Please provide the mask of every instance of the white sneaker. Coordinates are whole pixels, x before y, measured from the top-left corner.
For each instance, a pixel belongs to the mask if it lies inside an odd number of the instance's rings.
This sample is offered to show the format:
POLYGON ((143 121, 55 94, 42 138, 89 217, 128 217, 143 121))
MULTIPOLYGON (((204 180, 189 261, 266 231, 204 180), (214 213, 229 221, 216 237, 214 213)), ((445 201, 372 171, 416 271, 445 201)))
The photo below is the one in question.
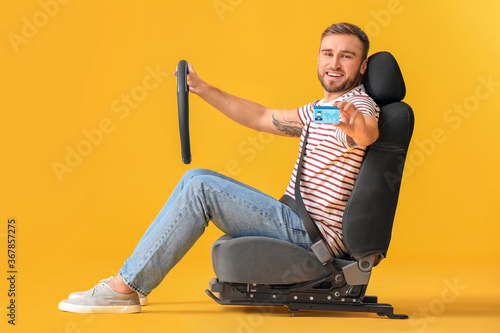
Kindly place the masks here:
MULTIPOLYGON (((86 292, 84 291, 80 291, 82 292, 74 292, 69 295, 69 299, 72 299, 83 296, 86 292)), ((148 300, 147 296, 144 296, 140 294, 138 294, 141 306, 143 306, 147 305, 148 301, 148 300)), ((108 278, 100 281, 98 282, 100 283, 106 283, 114 277, 112 276, 108 278)))
POLYGON ((141 311, 141 306, 138 294, 134 292, 128 294, 124 294, 116 292, 108 285, 104 282, 100 282, 99 284, 79 297, 64 300, 60 302, 58 308, 63 311, 82 313, 136 313, 141 311))

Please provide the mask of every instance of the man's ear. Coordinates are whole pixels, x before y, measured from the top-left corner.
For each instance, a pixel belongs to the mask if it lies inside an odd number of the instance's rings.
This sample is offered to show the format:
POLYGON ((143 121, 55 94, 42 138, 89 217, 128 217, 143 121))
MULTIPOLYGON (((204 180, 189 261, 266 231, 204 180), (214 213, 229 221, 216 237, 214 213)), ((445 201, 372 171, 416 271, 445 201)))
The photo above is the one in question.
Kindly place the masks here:
POLYGON ((365 74, 367 67, 368 59, 369 58, 365 59, 361 65, 360 72, 362 75, 365 74))

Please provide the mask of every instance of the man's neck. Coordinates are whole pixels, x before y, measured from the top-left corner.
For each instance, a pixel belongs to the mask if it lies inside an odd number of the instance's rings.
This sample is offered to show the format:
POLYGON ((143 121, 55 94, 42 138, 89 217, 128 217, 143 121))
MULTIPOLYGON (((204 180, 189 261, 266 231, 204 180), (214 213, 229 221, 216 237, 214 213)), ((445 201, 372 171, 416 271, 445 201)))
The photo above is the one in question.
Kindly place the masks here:
POLYGON ((356 84, 356 85, 345 91, 337 93, 328 93, 326 90, 325 93, 323 101, 324 103, 328 103, 337 99, 351 91, 359 87, 361 84, 356 84))

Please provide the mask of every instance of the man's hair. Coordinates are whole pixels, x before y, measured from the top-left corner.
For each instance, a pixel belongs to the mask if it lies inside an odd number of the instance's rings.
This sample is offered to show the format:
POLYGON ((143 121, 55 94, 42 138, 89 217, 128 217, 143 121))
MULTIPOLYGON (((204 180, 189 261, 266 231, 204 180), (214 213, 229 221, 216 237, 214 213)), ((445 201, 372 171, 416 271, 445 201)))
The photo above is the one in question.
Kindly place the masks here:
POLYGON ((359 38, 363 45, 362 62, 366 59, 369 51, 370 43, 366 33, 357 26, 350 23, 343 22, 337 23, 332 25, 325 30, 322 34, 321 39, 322 41, 325 36, 333 34, 342 35, 342 34, 353 35, 359 38))

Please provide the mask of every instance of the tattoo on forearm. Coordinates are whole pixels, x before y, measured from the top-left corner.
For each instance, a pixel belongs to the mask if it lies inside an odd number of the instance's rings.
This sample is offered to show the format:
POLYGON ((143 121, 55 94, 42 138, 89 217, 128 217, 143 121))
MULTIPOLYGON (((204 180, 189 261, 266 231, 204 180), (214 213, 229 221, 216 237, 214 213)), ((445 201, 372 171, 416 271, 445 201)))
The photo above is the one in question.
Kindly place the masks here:
POLYGON ((275 127, 280 131, 286 134, 287 135, 295 137, 300 137, 300 136, 302 132, 303 126, 301 122, 293 121, 288 121, 284 118, 283 121, 277 120, 274 114, 272 116, 272 121, 275 127))

